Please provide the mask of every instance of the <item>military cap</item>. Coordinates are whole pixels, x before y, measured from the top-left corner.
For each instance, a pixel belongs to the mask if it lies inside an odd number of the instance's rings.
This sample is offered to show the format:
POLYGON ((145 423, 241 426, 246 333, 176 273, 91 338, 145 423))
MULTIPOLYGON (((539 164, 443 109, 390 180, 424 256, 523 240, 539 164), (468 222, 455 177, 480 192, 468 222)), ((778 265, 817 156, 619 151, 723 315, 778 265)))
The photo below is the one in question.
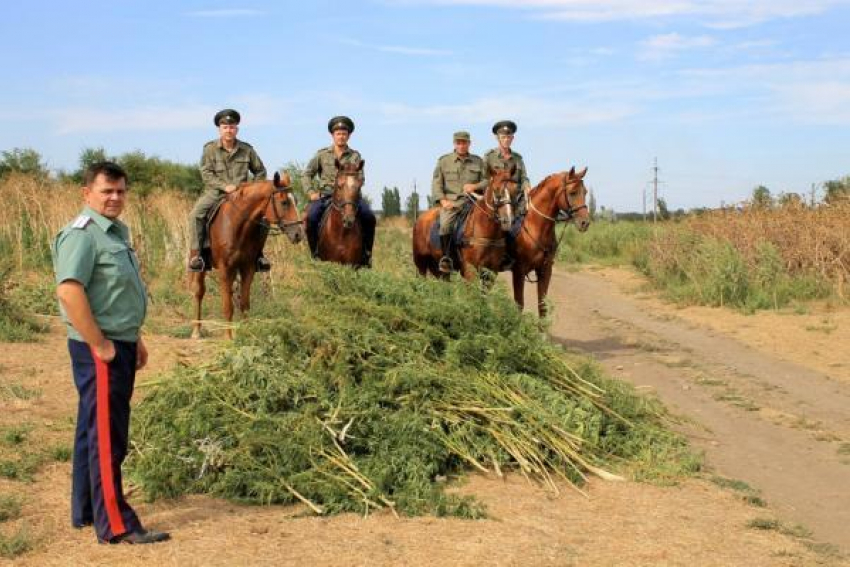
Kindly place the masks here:
POLYGON ((513 121, 507 120, 496 122, 492 128, 492 132, 495 134, 514 134, 517 129, 517 125, 513 121))
POLYGON ((331 119, 328 123, 328 131, 332 134, 335 130, 342 129, 346 130, 350 133, 354 131, 355 127, 353 121, 349 117, 345 116, 336 116, 331 119))
POLYGON ((470 141, 471 139, 469 132, 465 131, 458 131, 453 134, 453 141, 461 140, 470 141))
POLYGON ((224 109, 215 114, 214 120, 214 124, 218 127, 221 123, 230 124, 239 124, 241 119, 240 114, 236 110, 230 109, 224 109))

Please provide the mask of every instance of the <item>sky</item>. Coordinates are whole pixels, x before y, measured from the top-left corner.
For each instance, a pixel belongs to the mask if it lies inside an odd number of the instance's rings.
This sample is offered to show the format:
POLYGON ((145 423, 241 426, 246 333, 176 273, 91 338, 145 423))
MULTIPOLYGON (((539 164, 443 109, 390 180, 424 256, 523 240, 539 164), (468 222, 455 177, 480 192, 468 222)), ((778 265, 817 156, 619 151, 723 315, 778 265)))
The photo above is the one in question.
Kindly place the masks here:
POLYGON ((533 185, 550 173, 588 166, 586 181, 600 205, 619 211, 642 211, 644 194, 652 195, 653 163, 658 162, 659 193, 671 209, 718 206, 745 200, 759 184, 774 193, 822 191, 822 182, 850 174, 850 0, 373 0, 276 2, 264 0, 29 1, 4 4, 4 31, 0 36, 0 62, 6 71, 0 95, 0 150, 35 148, 52 170, 75 170, 82 149, 102 147, 112 156, 136 150, 180 163, 198 163, 203 144, 218 135, 211 119, 218 109, 233 107, 243 114, 239 137, 253 145, 270 171, 292 162, 304 165, 318 149, 331 144, 326 122, 334 115, 349 115, 357 125, 349 143, 366 158, 366 193, 378 204, 383 186, 398 186, 403 197, 414 189, 428 193, 436 158, 452 150, 452 132, 465 129, 472 134, 472 151, 481 154, 495 146, 492 123, 508 118, 519 124, 513 148, 523 155, 533 185))

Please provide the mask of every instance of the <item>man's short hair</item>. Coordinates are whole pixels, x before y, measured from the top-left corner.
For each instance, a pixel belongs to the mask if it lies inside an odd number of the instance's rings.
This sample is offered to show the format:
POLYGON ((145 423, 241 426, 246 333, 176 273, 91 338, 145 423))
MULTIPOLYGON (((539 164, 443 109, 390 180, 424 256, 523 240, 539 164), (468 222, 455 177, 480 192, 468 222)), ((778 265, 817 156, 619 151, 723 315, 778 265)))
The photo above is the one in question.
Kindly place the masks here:
POLYGON ((83 185, 89 187, 92 185, 97 177, 102 174, 110 181, 116 181, 122 179, 128 182, 127 173, 121 166, 116 163, 109 161, 101 161, 90 164, 85 172, 84 176, 83 185))

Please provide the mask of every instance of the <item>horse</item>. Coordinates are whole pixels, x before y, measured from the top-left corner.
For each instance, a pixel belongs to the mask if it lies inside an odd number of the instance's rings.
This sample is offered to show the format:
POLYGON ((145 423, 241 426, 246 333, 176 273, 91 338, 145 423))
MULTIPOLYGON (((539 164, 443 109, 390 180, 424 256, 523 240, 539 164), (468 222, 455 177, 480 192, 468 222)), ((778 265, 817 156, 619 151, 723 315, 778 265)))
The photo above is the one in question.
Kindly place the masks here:
POLYGON ((541 318, 546 316, 545 299, 547 295, 558 245, 555 234, 555 227, 559 213, 565 213, 567 221, 572 221, 580 232, 585 232, 590 224, 590 216, 585 199, 587 192, 583 180, 587 171, 586 167, 577 173, 573 166, 570 171, 553 174, 547 177, 526 195, 528 209, 516 239, 516 251, 514 264, 511 268, 514 298, 520 309, 524 308, 524 285, 527 275, 532 271, 536 273, 538 298, 538 313, 541 318))
POLYGON ((336 160, 337 175, 328 210, 324 215, 318 230, 317 257, 322 260, 335 262, 355 267, 363 267, 363 238, 362 229, 358 216, 363 180, 360 174, 365 164, 365 160, 343 164, 336 160))
MULTIPOLYGON (((463 242, 456 244, 460 261, 459 271, 467 281, 472 281, 476 274, 485 269, 497 274, 504 257, 506 242, 504 233, 510 230, 513 219, 511 207, 511 198, 517 189, 517 183, 511 180, 515 172, 516 165, 509 169, 490 169, 490 180, 483 196, 479 198, 471 197, 473 207, 467 218, 463 233, 463 242)), ((439 217, 440 206, 426 212, 417 219, 413 231, 413 260, 421 276, 425 276, 429 273, 436 277, 448 279, 449 275, 439 271, 439 260, 446 252, 431 244, 431 235, 432 227, 439 217)))
MULTIPOLYGON (((256 260, 265 243, 269 228, 274 228, 287 235, 292 244, 297 244, 303 237, 302 222, 299 217, 294 197, 291 192, 291 180, 289 174, 275 174, 273 181, 260 181, 242 184, 233 192, 226 196, 209 226, 209 239, 211 244, 212 266, 217 270, 221 286, 224 318, 230 323, 233 318, 233 286, 238 274, 240 281, 239 309, 244 318, 250 307, 250 290, 256 268, 256 260)), ((191 273, 191 285, 194 298, 194 316, 192 338, 200 338, 202 303, 206 288, 205 284, 206 272, 191 273)), ((232 329, 227 327, 226 338, 232 339, 232 329)))

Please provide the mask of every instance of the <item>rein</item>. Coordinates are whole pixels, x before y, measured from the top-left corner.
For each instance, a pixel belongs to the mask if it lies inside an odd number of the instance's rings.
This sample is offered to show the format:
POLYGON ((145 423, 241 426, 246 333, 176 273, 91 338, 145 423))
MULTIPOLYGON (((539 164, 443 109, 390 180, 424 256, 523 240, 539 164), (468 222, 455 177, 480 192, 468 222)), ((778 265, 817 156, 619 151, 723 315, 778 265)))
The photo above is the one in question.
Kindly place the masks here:
MULTIPOLYGON (((576 207, 572 206, 566 189, 570 184, 567 179, 567 175, 565 174, 561 185, 553 198, 557 200, 561 193, 564 193, 566 203, 569 208, 563 212, 567 215, 561 218, 551 217, 539 210, 534 204, 529 189, 525 190, 526 201, 530 210, 547 220, 556 224, 559 222, 569 222, 573 220, 575 215, 580 211, 588 208, 586 204, 576 207)), ((522 222, 522 228, 538 249, 542 251, 544 255, 543 261, 545 266, 553 263, 558 249, 566 235, 566 231, 564 230, 551 248, 544 246, 530 231, 525 222, 522 222)), ((530 272, 526 276, 526 280, 530 283, 536 283, 537 280, 530 280, 530 272)), ((579 180, 573 180, 573 183, 581 181, 579 180)))
MULTIPOLYGON (((498 217, 498 209, 511 201, 509 196, 506 200, 496 197, 495 190, 492 193, 493 200, 492 204, 486 201, 484 197, 477 197, 467 194, 467 198, 469 199, 473 206, 485 214, 487 219, 492 221, 499 222, 498 217), (479 200, 483 198, 486 209, 479 204, 479 200)), ((495 238, 490 238, 476 237, 474 233, 475 229, 475 225, 473 223, 473 234, 469 239, 469 244, 481 247, 488 247, 503 248, 507 245, 505 237, 495 238)), ((505 180, 501 188, 503 194, 509 194, 507 187, 511 180, 505 180)))
MULTIPOLYGON (((286 193, 291 190, 287 187, 274 187, 270 195, 266 204, 266 209, 270 204, 275 216, 274 224, 271 224, 263 215, 259 220, 254 222, 267 229, 270 235, 275 236, 289 232, 295 226, 301 225, 304 221, 298 220, 288 221, 284 219, 283 215, 278 208, 278 201, 274 198, 277 193, 286 193)), ((292 201, 292 205, 295 206, 294 195, 290 194, 292 201)))

